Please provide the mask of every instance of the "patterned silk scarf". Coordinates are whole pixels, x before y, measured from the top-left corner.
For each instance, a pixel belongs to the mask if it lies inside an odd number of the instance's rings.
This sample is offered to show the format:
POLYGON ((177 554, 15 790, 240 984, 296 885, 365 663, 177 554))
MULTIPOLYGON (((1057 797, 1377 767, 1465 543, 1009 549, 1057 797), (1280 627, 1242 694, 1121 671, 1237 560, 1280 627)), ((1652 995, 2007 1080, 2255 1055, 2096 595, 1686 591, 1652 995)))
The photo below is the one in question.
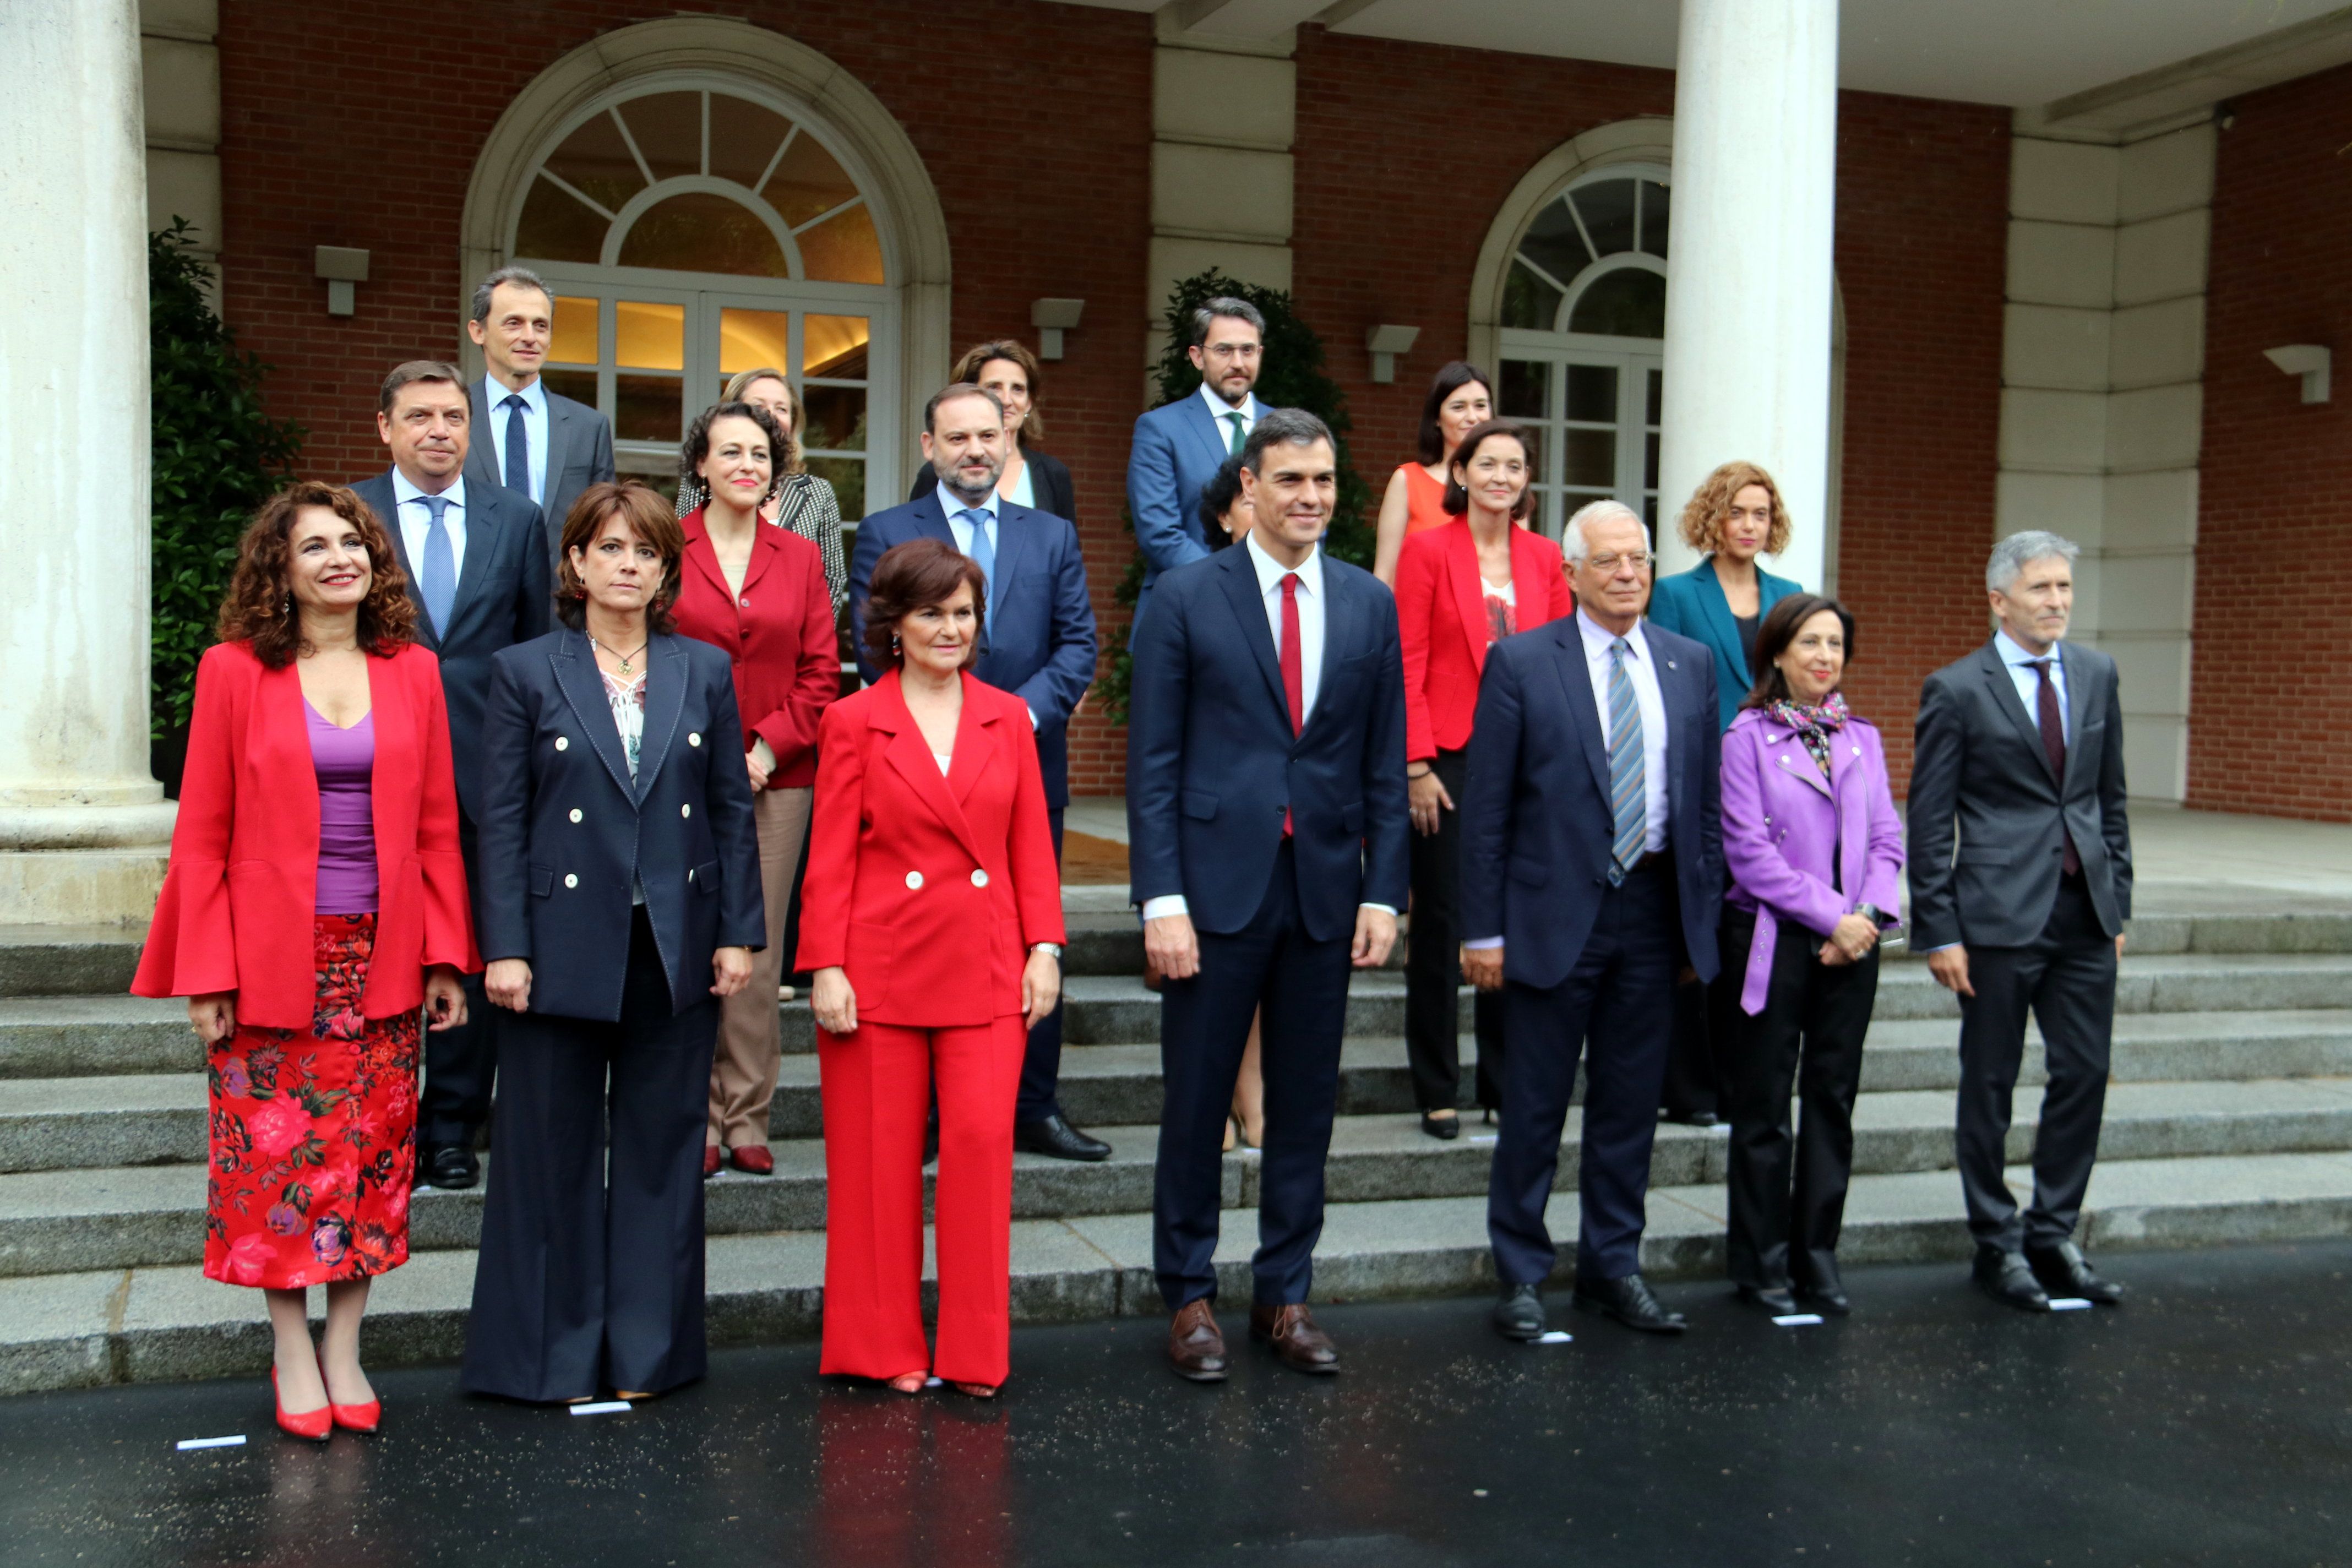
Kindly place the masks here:
POLYGON ((1797 735, 1826 779, 1831 773, 1831 731, 1841 729, 1850 715, 1841 693, 1832 690, 1820 704, 1801 705, 1785 698, 1772 701, 1767 710, 1770 717, 1797 735))

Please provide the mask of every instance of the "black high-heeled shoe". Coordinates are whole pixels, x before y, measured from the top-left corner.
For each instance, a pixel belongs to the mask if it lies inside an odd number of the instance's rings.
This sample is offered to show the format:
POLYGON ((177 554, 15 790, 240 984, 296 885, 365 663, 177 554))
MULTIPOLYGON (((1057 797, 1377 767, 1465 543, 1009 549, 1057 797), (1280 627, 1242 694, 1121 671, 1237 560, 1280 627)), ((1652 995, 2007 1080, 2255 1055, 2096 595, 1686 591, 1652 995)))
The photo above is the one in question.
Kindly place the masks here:
POLYGON ((1424 1134, 1441 1141, 1454 1141, 1460 1136, 1461 1122, 1458 1114, 1442 1117, 1433 1112, 1423 1111, 1420 1118, 1420 1131, 1424 1134))

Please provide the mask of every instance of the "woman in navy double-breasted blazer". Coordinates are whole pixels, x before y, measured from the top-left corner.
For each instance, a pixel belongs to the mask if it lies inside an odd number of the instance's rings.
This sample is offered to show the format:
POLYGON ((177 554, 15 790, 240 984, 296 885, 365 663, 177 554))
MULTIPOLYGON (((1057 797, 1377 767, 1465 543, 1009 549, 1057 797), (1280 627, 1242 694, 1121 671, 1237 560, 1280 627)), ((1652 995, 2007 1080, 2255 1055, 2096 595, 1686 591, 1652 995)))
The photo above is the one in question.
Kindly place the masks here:
POLYGON ((753 811, 728 657, 667 630, 685 542, 668 504, 642 484, 592 486, 566 521, 557 596, 562 629, 498 654, 483 740, 480 905, 488 1000, 519 1015, 504 1026, 491 1166, 464 1373, 468 1389, 538 1402, 652 1394, 700 1376, 705 1369, 702 1153, 718 999, 742 988, 765 932, 753 811))

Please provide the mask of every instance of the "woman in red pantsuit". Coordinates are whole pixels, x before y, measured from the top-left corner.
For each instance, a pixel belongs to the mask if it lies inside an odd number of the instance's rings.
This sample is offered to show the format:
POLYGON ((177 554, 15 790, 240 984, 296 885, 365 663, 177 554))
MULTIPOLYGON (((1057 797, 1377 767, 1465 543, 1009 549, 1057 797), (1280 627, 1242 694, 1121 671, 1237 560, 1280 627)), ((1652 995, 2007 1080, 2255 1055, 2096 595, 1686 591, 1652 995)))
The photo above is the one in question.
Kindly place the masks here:
POLYGON ((814 973, 828 1180, 824 1325, 820 1371, 885 1380, 903 1394, 919 1392, 931 1372, 968 1394, 991 1397, 1007 1376, 1013 1118, 1028 1026, 1056 1005, 1064 931, 1058 878, 1031 722, 1024 704, 968 675, 982 621, 985 582, 977 565, 943 542, 923 538, 889 550, 875 568, 865 633, 882 679, 828 709, 822 722, 811 854, 803 887, 799 966, 814 973), (923 1146, 932 1082, 939 1090, 940 1151, 935 1211, 939 1303, 936 1357, 928 1349, 919 1302, 923 1256, 923 1146))
POLYGON ((411 640, 415 612, 384 528, 352 490, 310 481, 273 497, 245 532, 215 645, 199 664, 187 760, 167 875, 131 989, 141 996, 186 996, 192 1026, 208 1048, 209 1167, 205 1275, 265 1291, 276 1338, 278 1420, 289 1433, 322 1440, 335 1425, 373 1431, 381 1411, 358 1359, 358 1332, 372 1279, 407 1258, 420 1008, 439 1030, 465 1021, 459 972, 478 970, 458 840, 449 733, 436 658, 411 640), (307 1288, 327 1287, 326 1334, 314 1349, 306 1313, 307 1288))

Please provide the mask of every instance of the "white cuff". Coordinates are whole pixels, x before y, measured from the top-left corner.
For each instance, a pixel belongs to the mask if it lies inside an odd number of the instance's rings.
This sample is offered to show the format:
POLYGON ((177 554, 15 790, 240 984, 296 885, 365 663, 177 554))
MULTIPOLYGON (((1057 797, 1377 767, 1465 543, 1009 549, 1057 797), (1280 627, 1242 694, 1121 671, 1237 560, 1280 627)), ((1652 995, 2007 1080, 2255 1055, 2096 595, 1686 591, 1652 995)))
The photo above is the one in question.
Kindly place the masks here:
POLYGON ((1486 951, 1501 949, 1505 944, 1505 939, 1499 936, 1465 941, 1463 944, 1465 949, 1472 951, 1486 951))
POLYGON ((1024 704, 1024 709, 1027 712, 1032 723, 1033 733, 1036 732, 1041 727, 1039 718, 1033 708, 1026 708, 1024 704))
POLYGON ((1171 916, 1189 916, 1189 909, 1185 897, 1180 894, 1160 896, 1145 900, 1140 910, 1141 919, 1147 921, 1171 916))
POLYGON ((1388 915, 1393 919, 1398 917, 1399 911, 1392 907, 1381 903, 1367 902, 1360 905, 1360 909, 1376 910, 1388 915))

